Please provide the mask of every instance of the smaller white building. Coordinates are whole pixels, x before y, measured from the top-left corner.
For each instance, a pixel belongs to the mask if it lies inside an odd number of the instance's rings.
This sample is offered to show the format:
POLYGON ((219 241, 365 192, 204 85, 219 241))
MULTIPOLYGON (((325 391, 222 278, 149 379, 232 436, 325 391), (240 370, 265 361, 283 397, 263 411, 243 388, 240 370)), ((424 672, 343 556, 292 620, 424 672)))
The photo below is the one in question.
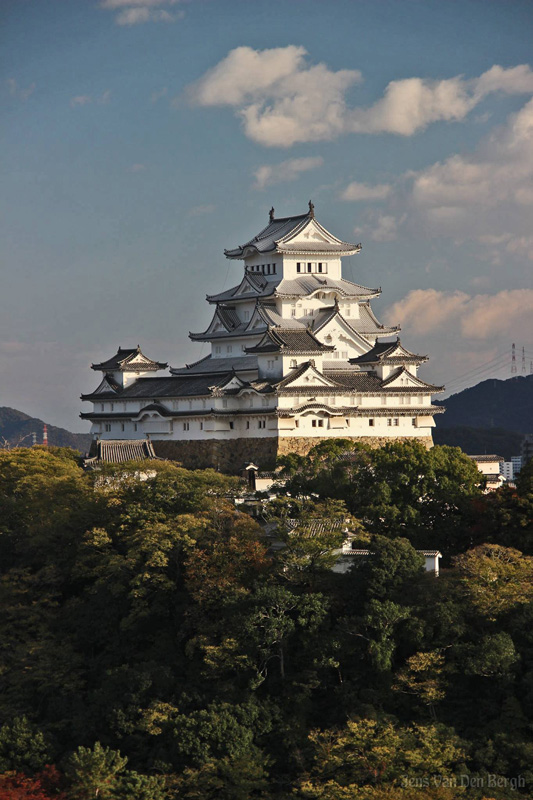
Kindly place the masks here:
POLYGON ((484 477, 486 482, 486 487, 485 491, 492 491, 501 487, 505 482, 505 478, 501 470, 501 466, 504 462, 503 457, 495 454, 484 454, 480 455, 468 455, 473 460, 484 477))
MULTIPOLYGON (((351 541, 347 540, 339 554, 339 559, 333 568, 333 572, 346 573, 353 563, 354 558, 359 558, 370 557, 373 555, 371 551, 367 549, 354 548, 351 541)), ((416 552, 424 557, 425 561, 425 571, 433 573, 437 578, 439 575, 439 562, 443 555, 437 550, 417 550, 416 552)))

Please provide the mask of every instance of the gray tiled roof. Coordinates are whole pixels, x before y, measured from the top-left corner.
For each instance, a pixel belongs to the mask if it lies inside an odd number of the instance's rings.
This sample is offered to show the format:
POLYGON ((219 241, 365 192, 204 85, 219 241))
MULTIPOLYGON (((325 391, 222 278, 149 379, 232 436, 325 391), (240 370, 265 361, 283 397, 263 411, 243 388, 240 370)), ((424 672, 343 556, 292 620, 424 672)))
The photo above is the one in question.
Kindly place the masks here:
POLYGON ((275 306, 262 303, 258 303, 258 310, 260 315, 268 325, 284 328, 305 330, 308 327, 303 323, 294 318, 283 318, 277 311, 275 306))
POLYGON ((137 460, 154 459, 156 458, 152 443, 148 440, 99 440, 96 444, 96 449, 97 453, 95 458, 86 459, 85 465, 89 467, 97 466, 98 463, 122 463, 128 461, 137 460))
POLYGON ((314 211, 310 206, 310 210, 307 214, 275 219, 271 217, 267 226, 258 234, 242 246, 229 250, 224 250, 227 258, 242 258, 247 248, 251 248, 259 253, 270 253, 277 250, 282 252, 345 253, 355 252, 361 249, 361 245, 344 242, 328 232, 315 220, 315 224, 319 231, 335 240, 327 242, 322 239, 304 243, 295 243, 291 241, 299 232, 303 230, 314 217, 314 211))
POLYGON ((472 459, 481 463, 487 463, 497 461, 504 461, 503 457, 496 454, 485 454, 481 455, 468 455, 468 457, 472 459))
POLYGON ((360 304, 360 319, 354 322, 358 331, 364 334, 372 334, 385 335, 394 333, 400 330, 399 326, 386 326, 379 323, 368 303, 360 304))
POLYGON ((227 257, 232 258, 240 258, 245 248, 250 247, 254 247, 258 252, 263 253, 269 252, 275 250, 277 240, 290 233, 295 232, 305 224, 309 218, 307 213, 303 215, 274 219, 253 238, 243 245, 233 249, 224 251, 227 257))
POLYGON ((166 363, 153 361, 142 354, 139 345, 135 348, 124 349, 119 347, 117 353, 112 357, 101 363, 92 365, 92 369, 100 371, 143 371, 164 369, 169 365, 166 363), (146 359, 148 363, 130 365, 130 361, 139 355, 146 359))
POLYGON ((318 275, 311 274, 291 279, 282 279, 278 281, 268 281, 258 286, 257 290, 236 294, 242 283, 216 295, 207 295, 208 302, 221 302, 247 300, 254 298, 269 297, 275 295, 283 297, 303 297, 318 291, 327 291, 335 290, 344 297, 363 298, 378 296, 382 290, 365 287, 342 278, 338 280, 330 278, 326 275, 318 275))
POLYGON ((185 367, 177 368, 171 368, 170 371, 174 376, 187 376, 205 374, 211 375, 221 373, 227 373, 233 371, 256 371, 258 367, 257 362, 257 357, 250 355, 221 358, 213 358, 210 354, 199 361, 185 367))
POLYGON ((400 364, 405 362, 420 363, 427 360, 427 356, 418 355, 406 350, 398 339, 394 342, 379 342, 375 344, 373 348, 366 353, 356 358, 350 359, 350 363, 356 364, 377 363, 400 364), (404 356, 388 356, 399 346, 404 353, 404 356))
POLYGON ((372 373, 347 370, 328 370, 324 369, 324 376, 333 380, 340 385, 349 389, 362 392, 373 391, 381 391, 382 382, 376 374, 372 373))
POLYGON ((284 279, 276 286, 276 294, 280 296, 305 296, 317 291, 337 290, 341 295, 349 297, 357 297, 376 296, 380 294, 380 290, 362 286, 342 278, 338 280, 330 278, 326 275, 315 275, 311 274, 292 279, 284 279))
POLYGON ((177 376, 162 378, 141 378, 126 387, 121 395, 121 398, 149 398, 191 396, 207 395, 211 394, 211 388, 225 383, 231 376, 231 371, 219 374, 201 375, 187 377, 177 376))
POLYGON ((263 353, 284 351, 289 352, 321 352, 334 350, 334 348, 323 344, 316 339, 309 329, 300 330, 275 328, 268 331, 260 342, 253 347, 247 349, 247 353, 263 353))

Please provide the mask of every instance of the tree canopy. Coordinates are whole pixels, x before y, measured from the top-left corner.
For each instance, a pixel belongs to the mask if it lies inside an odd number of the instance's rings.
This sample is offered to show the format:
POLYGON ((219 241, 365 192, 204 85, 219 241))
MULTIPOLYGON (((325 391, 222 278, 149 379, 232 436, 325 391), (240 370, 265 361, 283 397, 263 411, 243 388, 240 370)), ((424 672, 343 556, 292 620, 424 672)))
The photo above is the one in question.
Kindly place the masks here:
POLYGON ((454 448, 425 449, 405 442, 377 451, 339 439, 317 447, 305 459, 294 455, 283 459, 288 483, 273 501, 264 503, 260 525, 233 503, 239 481, 212 471, 189 471, 169 462, 128 463, 85 473, 70 450, 32 448, 0 452, 0 800, 178 800, 182 798, 366 800, 513 798, 533 792, 533 553, 531 549, 531 469, 516 486, 487 495, 471 461, 454 448), (347 572, 332 571, 347 533, 371 555, 355 559, 347 572), (442 549, 445 567, 438 579, 425 572, 420 549, 442 549))

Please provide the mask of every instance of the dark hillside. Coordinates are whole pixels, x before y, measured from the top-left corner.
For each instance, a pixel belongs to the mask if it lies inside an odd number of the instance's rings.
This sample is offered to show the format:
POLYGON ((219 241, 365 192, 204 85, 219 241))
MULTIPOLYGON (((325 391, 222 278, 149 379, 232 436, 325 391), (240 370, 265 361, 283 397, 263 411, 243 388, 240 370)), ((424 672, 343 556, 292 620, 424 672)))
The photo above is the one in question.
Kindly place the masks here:
MULTIPOLYGON (((464 427, 472 428, 501 429, 521 434, 533 432, 533 375, 515 377, 505 380, 489 379, 442 400, 436 400, 434 404, 446 406, 446 413, 435 417, 437 429, 464 427)), ((441 442, 436 436, 434 441, 441 442)))
POLYGON ((486 454, 499 454, 506 460, 510 460, 512 456, 520 455, 522 434, 500 428, 475 428, 463 426, 451 427, 440 427, 433 429, 433 440, 436 445, 445 445, 459 447, 466 453, 473 455, 486 454))
MULTIPOLYGON (((30 447, 33 442, 31 435, 34 431, 37 435, 37 444, 42 444, 43 428, 44 422, 37 418, 33 418, 23 412, 7 407, 0 407, 0 443, 6 442, 11 446, 17 446, 30 447)), ((92 437, 88 434, 76 434, 55 426, 48 425, 48 443, 54 446, 71 447, 83 453, 89 450, 92 437)))

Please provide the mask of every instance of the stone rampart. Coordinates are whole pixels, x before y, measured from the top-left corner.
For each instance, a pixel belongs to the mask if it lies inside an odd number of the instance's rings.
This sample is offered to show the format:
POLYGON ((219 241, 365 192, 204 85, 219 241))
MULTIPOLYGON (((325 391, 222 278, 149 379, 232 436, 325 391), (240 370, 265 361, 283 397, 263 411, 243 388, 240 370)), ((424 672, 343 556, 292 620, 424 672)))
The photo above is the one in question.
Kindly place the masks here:
MULTIPOLYGON (((262 471, 272 470, 275 466, 277 456, 293 453, 300 455, 306 455, 312 447, 324 441, 331 441, 331 437, 269 437, 267 438, 242 438, 224 441, 213 439, 181 441, 173 440, 152 440, 155 453, 159 457, 180 462, 185 467, 191 469, 202 469, 211 467, 222 472, 237 474, 241 472, 244 464, 250 461, 256 463, 262 471)), ((432 437, 354 437, 355 440, 377 448, 389 442, 410 441, 414 439, 430 449, 433 445, 432 437)))

